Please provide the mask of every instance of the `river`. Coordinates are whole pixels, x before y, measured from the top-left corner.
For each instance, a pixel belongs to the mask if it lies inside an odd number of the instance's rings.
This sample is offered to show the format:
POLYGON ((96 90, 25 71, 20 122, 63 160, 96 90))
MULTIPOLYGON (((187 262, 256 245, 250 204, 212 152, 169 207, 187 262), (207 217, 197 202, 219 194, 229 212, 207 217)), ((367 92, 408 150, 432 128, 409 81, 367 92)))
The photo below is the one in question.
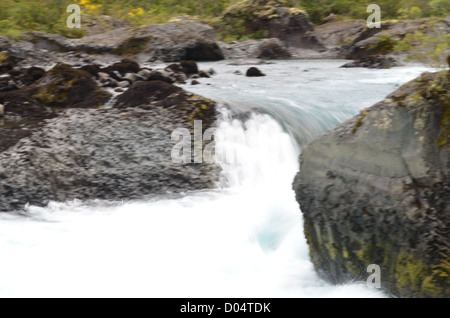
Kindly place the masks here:
POLYGON ((352 282, 339 286, 331 286, 318 278, 309 259, 306 241, 303 235, 301 211, 291 188, 292 181, 299 168, 298 158, 302 148, 316 137, 384 98, 402 84, 416 77, 426 69, 420 66, 405 66, 389 70, 349 69, 338 68, 346 61, 326 60, 304 60, 300 61, 278 61, 273 64, 257 66, 268 76, 252 78, 234 74, 237 69, 244 73, 248 66, 232 66, 225 62, 199 63, 201 69, 214 68, 218 74, 209 79, 200 79, 200 86, 184 85, 186 89, 229 106, 220 106, 221 119, 217 123, 216 148, 235 160, 218 162, 222 167, 222 179, 216 190, 193 193, 177 198, 163 198, 149 201, 105 202, 53 202, 46 208, 27 206, 28 215, 0 214, 0 297, 222 297, 226 298, 255 297, 385 297, 382 291, 368 288, 364 282, 352 282))

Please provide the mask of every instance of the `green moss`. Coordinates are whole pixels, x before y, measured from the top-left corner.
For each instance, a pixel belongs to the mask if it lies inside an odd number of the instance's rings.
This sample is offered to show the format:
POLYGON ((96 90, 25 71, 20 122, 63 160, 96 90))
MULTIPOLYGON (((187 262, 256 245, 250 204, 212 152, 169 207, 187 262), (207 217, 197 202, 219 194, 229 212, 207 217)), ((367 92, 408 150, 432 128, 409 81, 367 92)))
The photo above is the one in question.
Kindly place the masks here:
POLYGON ((405 251, 401 251, 397 256, 393 264, 395 270, 393 275, 398 291, 404 295, 409 295, 413 297, 443 297, 445 292, 449 296, 449 291, 445 291, 444 286, 448 286, 450 283, 449 275, 450 271, 450 262, 448 257, 442 259, 438 264, 431 267, 424 262, 424 255, 414 255, 405 251))
POLYGON ((442 105, 444 113, 443 114, 441 122, 441 133, 438 137, 438 146, 441 148, 447 146, 448 149, 450 144, 449 138, 450 136, 450 102, 447 98, 447 100, 443 101, 443 105, 442 105))
POLYGON ((396 39, 387 32, 383 30, 377 38, 375 43, 371 43, 368 47, 372 54, 378 55, 390 53, 394 51, 394 49, 398 42, 398 40, 396 39))
POLYGON ((38 91, 34 96, 40 103, 46 106, 53 106, 57 104, 65 102, 67 97, 66 92, 62 90, 60 90, 55 87, 54 88, 50 85, 40 88, 38 91))
POLYGON ((215 112, 215 104, 212 100, 198 96, 194 95, 188 99, 189 103, 186 108, 191 112, 188 117, 189 121, 200 120, 204 121, 209 127, 214 119, 211 113, 215 112))
POLYGON ((334 244, 330 242, 329 242, 325 244, 325 247, 328 253, 332 259, 336 259, 338 255, 339 254, 340 254, 334 244))
POLYGON ((343 246, 342 253, 344 259, 348 259, 349 258, 349 254, 346 248, 344 247, 343 246))
POLYGON ((417 61, 439 67, 445 67, 445 53, 448 47, 450 47, 450 35, 435 35, 438 31, 434 31, 432 26, 428 25, 423 27, 426 29, 424 32, 420 31, 413 33, 409 33, 402 39, 395 44, 393 51, 397 52, 408 53, 408 59, 417 61))
POLYGON ((7 59, 9 56, 8 52, 4 51, 0 51, 0 65, 1 65, 3 61, 7 59))
POLYGON ((355 134, 362 125, 364 120, 366 117, 369 111, 365 110, 360 113, 360 114, 353 130, 352 131, 353 134, 355 134))

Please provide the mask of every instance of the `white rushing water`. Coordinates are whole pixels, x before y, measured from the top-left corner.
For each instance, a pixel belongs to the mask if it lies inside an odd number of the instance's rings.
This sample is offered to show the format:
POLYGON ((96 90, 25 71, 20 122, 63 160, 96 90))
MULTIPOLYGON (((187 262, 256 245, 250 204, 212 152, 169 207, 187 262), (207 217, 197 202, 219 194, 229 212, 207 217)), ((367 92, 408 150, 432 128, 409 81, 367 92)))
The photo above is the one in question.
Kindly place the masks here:
MULTIPOLYGON (((216 141, 219 152, 226 153, 235 159, 230 163, 221 163, 227 186, 220 190, 200 192, 175 199, 163 199, 155 201, 114 203, 108 202, 78 202, 52 203, 46 208, 28 207, 30 217, 26 218, 15 215, 0 215, 0 297, 273 297, 383 297, 383 293, 368 288, 362 283, 351 283, 341 286, 332 286, 318 279, 308 256, 308 248, 303 235, 301 213, 291 187, 293 178, 298 170, 298 157, 303 139, 296 137, 292 128, 293 123, 283 119, 310 116, 310 123, 297 129, 308 134, 310 127, 317 127, 317 132, 305 138, 305 142, 341 121, 352 116, 369 103, 380 100, 397 85, 418 75, 423 70, 419 68, 404 68, 373 72, 374 77, 366 83, 355 70, 334 70, 341 80, 354 84, 361 91, 367 90, 373 85, 379 85, 364 104, 358 106, 358 97, 342 94, 338 89, 331 91, 326 87, 328 78, 321 74, 322 67, 315 71, 316 84, 311 87, 309 99, 288 85, 296 73, 295 67, 305 67, 303 62, 283 62, 267 67, 274 72, 271 85, 269 77, 244 84, 237 93, 232 87, 236 80, 229 74, 233 68, 223 64, 212 64, 220 74, 211 83, 221 82, 220 87, 206 86, 195 88, 208 97, 228 99, 231 104, 236 103, 253 107, 252 103, 260 103, 265 112, 252 114, 245 120, 232 119, 226 110, 218 126, 216 141), (276 91, 270 90, 277 76, 285 73, 286 81, 279 84, 276 91), (276 112, 267 111, 274 103, 282 104, 276 112), (335 104, 322 101, 332 99, 335 104)), ((325 68, 335 67, 339 62, 332 61, 321 65, 325 68)))

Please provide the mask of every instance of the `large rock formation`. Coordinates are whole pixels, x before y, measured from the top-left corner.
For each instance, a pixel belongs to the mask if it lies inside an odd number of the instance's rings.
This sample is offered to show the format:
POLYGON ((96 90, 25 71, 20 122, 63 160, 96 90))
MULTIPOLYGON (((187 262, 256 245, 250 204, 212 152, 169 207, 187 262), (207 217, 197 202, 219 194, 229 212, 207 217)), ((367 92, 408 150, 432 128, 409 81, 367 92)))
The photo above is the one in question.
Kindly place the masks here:
POLYGON ((273 59, 288 59, 292 57, 292 56, 285 44, 280 40, 276 38, 269 38, 271 39, 253 40, 248 40, 240 42, 233 42, 229 44, 223 42, 219 42, 219 45, 226 59, 246 59, 251 58, 272 60, 273 59))
POLYGON ((146 60, 160 60, 167 62, 186 60, 198 60, 211 61, 220 60, 224 58, 222 53, 216 42, 217 40, 215 32, 211 27, 189 21, 183 21, 174 23, 146 25, 138 28, 126 27, 120 28, 103 33, 85 37, 78 39, 70 39, 57 34, 35 33, 29 33, 22 36, 25 40, 33 42, 35 46, 39 48, 57 52, 78 51, 86 52, 92 54, 107 53, 119 55, 131 55, 142 54, 146 60))
POLYGON ((301 169, 294 182, 294 190, 304 216, 304 232, 308 242, 312 262, 321 277, 332 283, 344 283, 354 279, 366 281, 369 275, 366 270, 371 263, 381 266, 381 285, 391 295, 407 297, 450 297, 450 72, 444 71, 438 73, 425 73, 420 77, 408 83, 379 103, 364 111, 359 115, 314 141, 304 149, 301 158, 301 169))
MULTIPOLYGON (((214 187, 219 171, 216 165, 204 163, 180 164, 172 161, 172 149, 178 141, 171 140, 172 132, 178 128, 188 129, 193 136, 194 120, 202 120, 202 130, 212 127, 216 118, 215 102, 185 91, 178 87, 160 80, 152 80, 155 71, 140 69, 138 64, 127 59, 110 66, 107 70, 129 79, 132 85, 126 92, 111 100, 111 95, 103 90, 97 77, 109 78, 109 73, 97 72, 93 64, 85 68, 93 73, 59 64, 48 72, 37 69, 12 71, 18 84, 25 75, 33 82, 27 86, 3 92, 0 85, 0 103, 5 105, 5 115, 1 118, 0 131, 0 212, 9 212, 23 209, 26 204, 45 206, 51 200, 56 201, 100 199, 112 200, 137 199, 210 188, 214 187), (109 99, 112 108, 104 107, 109 99)), ((168 69, 166 73, 171 77, 178 74, 168 69)))
POLYGON ((244 27, 247 34, 266 33, 266 37, 277 38, 285 42, 289 46, 297 47, 307 49, 324 49, 324 47, 318 40, 314 33, 314 27, 306 12, 293 7, 295 2, 286 0, 244 0, 233 5, 226 9, 223 16, 224 22, 237 28, 244 27))
POLYGON ((315 32, 319 40, 329 48, 340 47, 340 57, 359 60, 371 56, 385 55, 394 53, 402 55, 408 55, 412 58, 421 60, 422 62, 436 62, 437 59, 443 64, 446 57, 450 52, 448 45, 448 35, 450 32, 450 18, 431 18, 412 20, 393 20, 383 21, 380 28, 368 28, 365 20, 335 21, 327 23, 316 28, 315 32), (437 55, 434 61, 428 58, 433 55, 437 55))

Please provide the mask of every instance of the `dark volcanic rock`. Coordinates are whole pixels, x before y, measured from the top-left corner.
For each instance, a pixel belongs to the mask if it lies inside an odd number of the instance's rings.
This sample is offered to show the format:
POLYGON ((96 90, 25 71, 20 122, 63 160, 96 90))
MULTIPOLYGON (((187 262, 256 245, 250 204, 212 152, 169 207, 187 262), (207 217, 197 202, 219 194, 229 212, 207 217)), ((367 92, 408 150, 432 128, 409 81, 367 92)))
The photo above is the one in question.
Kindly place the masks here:
POLYGON ((187 60, 204 61, 216 61, 225 59, 223 53, 217 43, 200 42, 186 46, 184 50, 185 52, 183 58, 187 60))
MULTIPOLYGON (((24 88, 13 87, 9 90, 0 89, 0 104, 3 104, 5 109, 4 119, 7 124, 5 127, 0 127, 0 151, 4 150, 10 147, 23 137, 30 135, 31 131, 39 127, 43 120, 57 116, 61 109, 79 107, 85 108, 102 106, 111 98, 111 94, 99 88, 89 73, 78 69, 74 69, 67 65, 61 64, 56 66, 47 73, 43 74, 41 69, 37 68, 32 68, 13 72, 19 81, 30 82, 35 82, 28 86, 20 85, 24 88)), ((13 81, 10 77, 8 81, 13 81)))
POLYGON ((115 107, 119 108, 134 107, 141 105, 148 104, 155 102, 164 101, 168 97, 173 94, 181 93, 183 90, 178 87, 162 81, 147 81, 145 82, 139 82, 135 83, 123 94, 118 97, 116 102, 115 107))
POLYGON ((155 72, 151 72, 151 73, 147 79, 149 81, 162 81, 171 84, 175 82, 172 78, 169 77, 164 75, 161 72, 157 71, 153 71, 155 72))
POLYGON ((30 85, 32 84, 44 76, 46 72, 45 71, 44 69, 37 67, 32 67, 26 70, 24 76, 20 79, 24 85, 30 85))
POLYGON ((314 141, 304 149, 301 158, 301 170, 294 181, 294 190, 304 216, 304 231, 310 250, 311 259, 319 275, 327 281, 338 284, 354 279, 366 282, 369 275, 366 270, 371 263, 381 266, 381 286, 391 295, 406 297, 450 297, 450 72, 443 71, 438 73, 425 73, 420 77, 408 83, 381 102, 366 110, 356 117, 314 141))
MULTIPOLYGON (((6 112, 21 113, 34 105, 42 109, 41 112, 45 112, 45 106, 54 107, 93 107, 101 105, 110 98, 110 94, 99 89, 97 85, 89 73, 63 64, 59 64, 43 76, 32 85, 21 89, 0 93, 0 103, 4 104, 6 108, 6 112)), ((26 76, 37 78, 43 74, 37 69, 31 69, 27 71, 26 76)))
POLYGON ((358 67, 378 69, 386 69, 400 65, 395 58, 386 56, 370 56, 364 58, 360 60, 347 63, 340 67, 347 68, 351 68, 358 67))
MULTIPOLYGON (((180 88, 162 81, 138 81, 119 97, 113 109, 92 108, 86 109, 67 108, 57 113, 51 113, 53 118, 37 122, 35 126, 28 125, 24 130, 20 124, 13 127, 0 127, 0 135, 8 138, 0 138, 0 212, 23 210, 26 203, 43 207, 51 201, 64 201, 79 199, 131 200, 211 188, 219 178, 219 168, 213 164, 175 163, 172 159, 172 150, 176 143, 171 136, 176 128, 186 128, 193 134, 193 120, 202 120, 202 131, 212 127, 216 119, 216 110, 214 101, 188 93, 180 88)), ((61 92, 65 82, 67 87, 65 97, 69 107, 96 102, 75 100, 71 90, 79 92, 76 80, 92 79, 89 74, 81 70, 74 70, 61 64, 42 78, 32 92, 35 93, 53 83, 61 92), (68 74, 78 74, 77 79, 71 79, 67 84, 68 74)), ((94 89, 89 81, 85 89, 94 89)), ((37 103, 36 107, 52 110, 37 103)), ((59 104, 63 99, 56 98, 59 104)), ((91 94, 79 95, 87 97, 91 94)))
POLYGON ((196 74, 199 72, 197 64, 194 61, 190 60, 184 60, 180 62, 180 64, 183 70, 187 75, 196 74))
POLYGON ((164 195, 213 188, 219 171, 214 165, 202 164, 176 164, 172 161, 171 152, 175 144, 170 135, 177 128, 190 128, 194 126, 175 108, 169 111, 158 106, 148 110, 134 108, 101 110, 87 109, 72 109, 64 111, 64 115, 50 120, 41 128, 0 154, 0 211, 7 212, 23 209, 25 204, 44 206, 52 200, 62 202, 77 199, 83 200, 100 199, 115 201, 141 199, 164 195))
POLYGON ((2 74, 9 71, 13 69, 13 68, 16 64, 18 62, 19 58, 18 58, 7 51, 1 51, 0 49, 0 74, 2 74))
POLYGON ((93 77, 98 78, 98 73, 102 71, 100 67, 95 65, 85 65, 80 68, 80 69, 86 72, 87 72, 93 76, 93 77))
POLYGON ((264 76, 266 75, 259 70, 259 69, 255 67, 252 67, 247 70, 246 75, 248 77, 259 77, 264 76))
POLYGON ((114 63, 114 64, 108 67, 101 69, 101 71, 107 73, 111 76, 117 76, 113 73, 115 72, 119 72, 122 77, 126 75, 128 73, 136 73, 140 71, 140 67, 139 64, 131 60, 127 59, 124 59, 120 62, 114 63))

